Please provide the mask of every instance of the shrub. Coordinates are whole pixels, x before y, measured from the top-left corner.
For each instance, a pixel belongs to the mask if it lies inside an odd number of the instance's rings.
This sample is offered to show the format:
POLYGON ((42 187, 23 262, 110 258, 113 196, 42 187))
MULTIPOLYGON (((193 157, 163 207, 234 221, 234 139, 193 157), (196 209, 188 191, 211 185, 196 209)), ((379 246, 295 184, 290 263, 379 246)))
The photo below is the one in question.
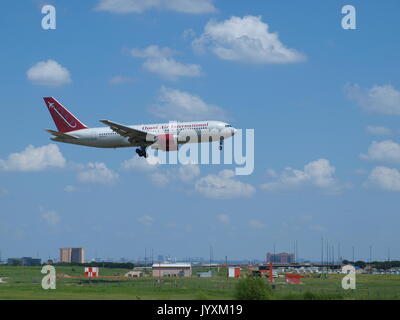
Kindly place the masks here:
POLYGON ((257 277, 245 277, 247 278, 240 279, 235 288, 235 298, 239 300, 268 300, 272 298, 272 290, 269 284, 265 283, 264 279, 257 277))

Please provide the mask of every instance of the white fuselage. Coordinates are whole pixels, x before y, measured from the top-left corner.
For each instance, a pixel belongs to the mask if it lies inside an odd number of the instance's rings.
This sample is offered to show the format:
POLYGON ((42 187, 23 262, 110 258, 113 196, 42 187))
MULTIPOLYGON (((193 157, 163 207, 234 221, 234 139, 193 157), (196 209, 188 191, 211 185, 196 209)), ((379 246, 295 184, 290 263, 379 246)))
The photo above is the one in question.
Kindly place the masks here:
MULTIPOLYGON (((236 129, 226 123, 218 121, 197 121, 195 122, 175 122, 156 124, 138 125, 128 126, 130 128, 142 131, 150 134, 154 136, 171 135, 176 139, 178 144, 182 144, 186 142, 177 138, 184 137, 189 138, 189 142, 199 142, 220 141, 221 137, 227 138, 232 136, 236 133, 236 129), (210 137, 207 140, 199 139, 200 135, 202 137, 210 137)), ((80 145, 101 148, 119 148, 140 146, 140 144, 130 142, 128 138, 121 135, 115 132, 109 127, 101 127, 99 128, 91 128, 73 131, 74 132, 67 133, 77 139, 70 139, 66 137, 52 137, 51 139, 55 141, 80 145)))

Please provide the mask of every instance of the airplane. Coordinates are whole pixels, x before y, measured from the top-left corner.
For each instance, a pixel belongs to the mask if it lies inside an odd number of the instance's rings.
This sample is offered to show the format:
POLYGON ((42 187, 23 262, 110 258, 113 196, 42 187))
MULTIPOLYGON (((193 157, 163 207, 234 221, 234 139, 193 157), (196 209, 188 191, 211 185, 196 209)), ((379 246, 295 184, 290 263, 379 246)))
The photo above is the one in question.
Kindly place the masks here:
POLYGON ((150 145, 151 148, 169 152, 178 150, 180 144, 189 143, 214 142, 219 141, 219 150, 222 150, 223 143, 224 139, 231 137, 237 133, 237 129, 227 123, 219 121, 207 121, 175 122, 155 124, 129 125, 125 125, 107 120, 99 120, 107 127, 90 128, 80 121, 53 97, 43 97, 46 105, 54 121, 58 131, 47 129, 46 131, 52 135, 51 140, 59 142, 79 145, 100 148, 114 148, 137 147, 136 152, 140 157, 148 158, 146 150, 150 145))

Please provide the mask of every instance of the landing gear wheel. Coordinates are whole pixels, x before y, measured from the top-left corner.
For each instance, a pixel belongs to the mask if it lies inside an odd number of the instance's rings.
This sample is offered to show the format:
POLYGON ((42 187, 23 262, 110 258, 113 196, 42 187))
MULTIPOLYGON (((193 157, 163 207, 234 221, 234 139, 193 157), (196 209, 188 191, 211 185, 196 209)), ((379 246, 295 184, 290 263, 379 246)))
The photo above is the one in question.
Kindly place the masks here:
POLYGON ((224 150, 223 149, 223 145, 224 139, 220 139, 219 148, 220 151, 224 150))
POLYGON ((136 153, 140 156, 138 157, 142 157, 147 158, 148 156, 146 150, 146 148, 142 147, 137 149, 136 148, 136 153))

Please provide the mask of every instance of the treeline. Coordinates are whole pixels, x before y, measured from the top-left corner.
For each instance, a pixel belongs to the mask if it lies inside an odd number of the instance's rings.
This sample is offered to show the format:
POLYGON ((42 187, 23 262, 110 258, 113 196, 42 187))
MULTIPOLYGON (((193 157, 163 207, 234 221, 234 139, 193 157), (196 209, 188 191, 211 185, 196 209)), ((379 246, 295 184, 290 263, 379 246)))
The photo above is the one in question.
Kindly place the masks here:
POLYGON ((348 260, 343 260, 343 264, 352 264, 357 267, 364 268, 367 266, 371 266, 372 268, 381 269, 385 270, 393 268, 400 268, 400 261, 374 261, 370 263, 368 263, 364 261, 358 261, 354 262, 354 263, 348 260))
POLYGON ((53 265, 58 266, 67 266, 88 267, 109 268, 129 269, 132 269, 136 267, 143 267, 143 265, 126 262, 91 262, 89 263, 56 263, 53 265))

